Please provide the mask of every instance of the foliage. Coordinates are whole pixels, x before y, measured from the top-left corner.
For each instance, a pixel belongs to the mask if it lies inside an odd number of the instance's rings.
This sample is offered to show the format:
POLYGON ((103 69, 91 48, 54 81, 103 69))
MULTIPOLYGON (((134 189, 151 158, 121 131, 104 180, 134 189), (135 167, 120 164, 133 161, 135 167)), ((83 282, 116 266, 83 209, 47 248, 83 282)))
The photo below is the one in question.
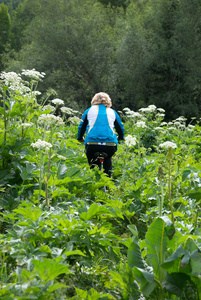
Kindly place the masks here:
POLYGON ((193 117, 190 124, 186 124, 186 119, 182 116, 168 123, 163 121, 166 112, 152 104, 135 112, 125 107, 120 113, 126 130, 126 140, 118 146, 118 151, 113 158, 113 171, 111 180, 101 170, 89 168, 83 147, 76 139, 77 126, 81 113, 63 106, 64 100, 44 98, 43 103, 39 104, 37 98, 40 94, 37 90, 39 81, 43 80, 45 74, 32 70, 24 70, 19 74, 13 73, 1 73, 1 99, 0 120, 1 124, 0 219, 0 293, 1 299, 137 299, 201 299, 200 217, 199 210, 201 201, 200 128, 199 120, 193 117), (61 117, 54 115, 59 106, 62 113, 61 117), (106 194, 101 186, 108 186, 106 194))
POLYGON ((22 68, 36 68, 42 70, 47 74, 46 79, 41 85, 41 89, 44 93, 50 85, 55 90, 60 98, 64 99, 65 103, 73 109, 78 105, 86 108, 90 102, 92 95, 99 91, 107 91, 110 95, 116 109, 123 109, 126 105, 135 110, 147 106, 152 103, 165 109, 167 121, 183 115, 190 121, 191 117, 200 115, 200 88, 201 58, 200 17, 201 5, 199 0, 164 0, 156 1, 134 0, 130 1, 82 0, 57 1, 53 0, 25 0, 9 11, 11 18, 11 35, 4 48, 2 56, 3 68, 8 71, 20 72, 22 68))

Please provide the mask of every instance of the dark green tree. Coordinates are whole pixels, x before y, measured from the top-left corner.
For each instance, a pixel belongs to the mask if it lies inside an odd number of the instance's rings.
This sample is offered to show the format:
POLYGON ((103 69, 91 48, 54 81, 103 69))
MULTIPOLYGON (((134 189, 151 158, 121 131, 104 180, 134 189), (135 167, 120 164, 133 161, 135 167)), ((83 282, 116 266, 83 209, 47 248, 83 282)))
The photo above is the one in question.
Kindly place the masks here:
POLYGON ((200 95, 201 89, 200 85, 201 65, 201 45, 200 24, 201 2, 196 0, 189 1, 185 0, 180 1, 172 0, 163 0, 159 1, 148 1, 141 10, 136 3, 129 6, 127 10, 127 15, 125 25, 127 29, 125 31, 118 49, 119 64, 117 73, 120 77, 121 89, 123 92, 124 101, 134 108, 138 108, 143 105, 154 104, 159 107, 165 108, 167 117, 171 119, 180 115, 191 116, 198 116, 201 109, 200 104, 200 95))
MULTIPOLYGON (((25 40, 18 57, 19 63, 17 68, 33 68, 46 72, 46 87, 50 86, 58 91, 61 98, 66 99, 72 104, 72 100, 87 105, 89 101, 95 92, 104 91, 110 92, 114 90, 112 84, 109 80, 115 51, 114 35, 113 30, 115 14, 110 8, 105 8, 100 4, 93 1, 73 0, 65 1, 59 0, 42 0, 38 1, 37 14, 32 20, 24 32, 25 40)), ((30 8, 33 0, 29 0, 24 3, 29 2, 30 8)), ((12 61, 8 68, 13 68, 12 61)))
POLYGON ((2 4, 0 6, 0 72, 3 68, 2 57, 3 52, 4 53, 6 45, 9 39, 10 34, 10 30, 11 26, 10 17, 8 13, 8 9, 6 5, 2 4))

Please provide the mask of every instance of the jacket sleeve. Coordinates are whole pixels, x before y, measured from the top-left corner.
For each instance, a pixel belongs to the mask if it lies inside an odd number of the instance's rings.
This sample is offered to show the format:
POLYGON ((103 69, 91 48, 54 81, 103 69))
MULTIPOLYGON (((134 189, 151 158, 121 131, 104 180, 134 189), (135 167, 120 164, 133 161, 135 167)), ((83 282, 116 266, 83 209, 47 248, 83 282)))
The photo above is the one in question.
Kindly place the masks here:
POLYGON ((79 140, 83 140, 82 139, 86 130, 87 125, 88 123, 87 116, 88 110, 86 110, 82 116, 81 119, 81 121, 78 127, 77 139, 79 140))
POLYGON ((118 115, 116 111, 115 110, 115 114, 116 118, 114 124, 116 130, 118 134, 118 138, 119 140, 123 140, 125 135, 124 126, 119 115, 118 115))

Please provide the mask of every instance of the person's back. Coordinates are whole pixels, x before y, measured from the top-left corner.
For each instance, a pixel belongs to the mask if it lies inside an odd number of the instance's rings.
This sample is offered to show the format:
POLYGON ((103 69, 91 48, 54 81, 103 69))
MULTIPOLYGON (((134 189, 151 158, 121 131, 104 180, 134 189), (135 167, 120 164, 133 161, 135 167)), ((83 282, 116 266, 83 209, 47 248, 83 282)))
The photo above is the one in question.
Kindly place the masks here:
MULTIPOLYGON (((112 166, 111 157, 117 150, 118 139, 121 141, 124 137, 124 127, 118 114, 111 107, 112 103, 110 97, 105 93, 97 93, 93 98, 91 102, 92 106, 85 111, 82 117, 82 120, 79 125, 77 138, 79 141, 83 141, 83 137, 86 130, 85 146, 87 158, 90 165, 94 163, 93 159, 94 157, 94 153, 100 152, 104 152, 108 155, 104 162, 104 170, 110 177, 112 166), (118 134, 118 138, 114 130, 115 128, 118 134)), ((95 164, 99 164, 98 162, 95 164)))

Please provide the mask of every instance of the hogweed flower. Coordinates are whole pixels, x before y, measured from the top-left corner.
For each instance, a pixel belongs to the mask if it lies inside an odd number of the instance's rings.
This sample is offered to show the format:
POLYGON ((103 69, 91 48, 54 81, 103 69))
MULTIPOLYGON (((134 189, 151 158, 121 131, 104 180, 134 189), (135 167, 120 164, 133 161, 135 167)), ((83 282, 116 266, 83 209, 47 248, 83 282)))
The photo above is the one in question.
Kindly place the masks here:
POLYGON ((46 151, 50 150, 51 147, 52 149, 52 144, 45 141, 43 141, 39 139, 38 140, 36 143, 32 143, 31 145, 33 148, 37 148, 39 150, 48 150, 46 151))
POLYGON ((79 124, 81 119, 75 116, 74 117, 70 117, 69 116, 68 121, 70 121, 72 124, 77 125, 79 124))
POLYGON ((51 105, 47 105, 43 106, 42 110, 45 111, 45 110, 49 110, 54 111, 55 109, 55 107, 51 105))
POLYGON ((61 117, 52 115, 53 114, 42 114, 44 115, 40 115, 38 119, 38 124, 47 128, 54 126, 59 126, 64 125, 64 123, 61 117))
POLYGON ((79 112, 72 109, 68 107, 62 107, 61 109, 62 113, 64 113, 70 115, 74 115, 79 113, 79 112))
POLYGON ((178 148, 177 147, 177 145, 175 143, 168 141, 165 142, 159 145, 160 148, 169 149, 169 148, 174 149, 178 148))
POLYGON ((137 127, 146 128, 147 127, 144 121, 138 121, 136 124, 137 127))
POLYGON ((161 113, 165 113, 165 110, 162 108, 157 108, 157 110, 161 113))
POLYGON ((43 79, 46 74, 43 72, 36 71, 35 69, 29 70, 25 70, 23 69, 21 74, 36 80, 41 80, 42 77, 43 79))
POLYGON ((64 101, 60 99, 56 98, 55 100, 54 98, 51 102, 56 105, 64 105, 64 101))
POLYGON ((21 123, 20 126, 25 127, 30 127, 34 125, 33 123, 21 123))
POLYGON ((131 135, 129 135, 125 137, 125 143, 128 147, 132 147, 136 145, 137 141, 137 139, 131 135))

